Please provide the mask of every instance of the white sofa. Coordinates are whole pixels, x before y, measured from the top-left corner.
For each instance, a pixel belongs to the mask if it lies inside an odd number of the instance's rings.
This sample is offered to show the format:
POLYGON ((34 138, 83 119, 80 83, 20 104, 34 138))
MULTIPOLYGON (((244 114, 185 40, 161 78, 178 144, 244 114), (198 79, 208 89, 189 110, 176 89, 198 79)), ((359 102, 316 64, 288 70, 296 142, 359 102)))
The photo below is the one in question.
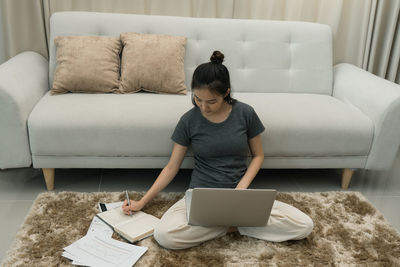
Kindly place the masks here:
MULTIPOLYGON (((343 168, 342 188, 347 188, 353 170, 358 168, 379 170, 389 168, 395 158, 400 138, 400 86, 378 77, 350 64, 332 65, 332 34, 330 28, 325 25, 302 22, 226 19, 216 19, 79 12, 62 12, 53 14, 50 21, 49 61, 33 51, 21 53, 0 66, 0 169, 32 166, 43 169, 48 189, 53 189, 55 168, 161 168, 167 163, 172 147, 171 134, 181 115, 192 107, 190 92, 185 96, 144 93, 128 94, 66 94, 53 96, 49 94, 55 68, 56 51, 53 39, 60 35, 95 35, 118 36, 122 32, 157 33, 188 37, 185 59, 185 71, 186 87, 190 90, 191 76, 196 66, 208 60, 213 50, 221 50, 225 55, 225 63, 231 74, 233 97, 253 106, 266 127, 266 131, 262 134, 265 155, 264 168, 343 168)), ((194 160, 189 152, 183 163, 182 168, 191 168, 194 160)))

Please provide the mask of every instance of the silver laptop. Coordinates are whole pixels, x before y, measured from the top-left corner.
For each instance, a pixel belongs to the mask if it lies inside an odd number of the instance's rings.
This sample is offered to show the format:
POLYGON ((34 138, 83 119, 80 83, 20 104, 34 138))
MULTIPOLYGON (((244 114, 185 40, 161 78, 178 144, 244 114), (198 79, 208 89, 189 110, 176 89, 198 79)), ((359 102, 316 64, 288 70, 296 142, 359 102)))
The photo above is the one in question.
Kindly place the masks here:
POLYGON ((188 222, 190 225, 213 226, 238 226, 259 227, 267 224, 276 195, 276 190, 270 189, 236 189, 214 188, 195 188, 192 190, 186 190, 185 197, 188 222))

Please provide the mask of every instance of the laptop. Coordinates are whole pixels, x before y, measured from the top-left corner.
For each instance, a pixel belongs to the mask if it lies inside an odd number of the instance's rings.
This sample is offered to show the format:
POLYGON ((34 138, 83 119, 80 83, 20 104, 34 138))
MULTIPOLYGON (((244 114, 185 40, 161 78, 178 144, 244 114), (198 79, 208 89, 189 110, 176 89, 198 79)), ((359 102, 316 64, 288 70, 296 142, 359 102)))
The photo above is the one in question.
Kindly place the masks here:
POLYGON ((212 226, 229 226, 258 227, 264 226, 267 224, 277 192, 273 189, 237 189, 215 188, 195 188, 186 191, 185 196, 187 217, 189 225, 212 226))

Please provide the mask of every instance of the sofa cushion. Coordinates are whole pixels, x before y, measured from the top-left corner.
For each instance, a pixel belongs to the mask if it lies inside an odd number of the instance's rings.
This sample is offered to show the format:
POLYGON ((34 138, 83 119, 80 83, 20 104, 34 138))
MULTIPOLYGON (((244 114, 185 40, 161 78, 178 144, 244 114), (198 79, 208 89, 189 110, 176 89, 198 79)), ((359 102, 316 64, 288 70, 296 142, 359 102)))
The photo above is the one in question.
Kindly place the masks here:
POLYGON ((121 40, 124 46, 122 54, 121 71, 121 78, 120 91, 126 93, 137 92, 141 90, 158 93, 181 94, 186 94, 184 67, 186 37, 150 34, 131 33, 121 33, 121 40))
POLYGON ((57 63, 51 90, 51 94, 58 94, 70 92, 83 92, 96 93, 119 92, 119 53, 121 49, 121 43, 119 38, 99 36, 57 36, 54 41, 57 48, 57 63))
POLYGON ((161 155, 168 156, 172 147, 170 136, 181 115, 192 106, 189 95, 177 95, 155 94, 143 92, 135 94, 66 94, 54 96, 47 94, 37 103, 28 120, 31 144, 32 155, 83 156, 127 156, 131 155, 142 156, 161 155))
MULTIPOLYGON (((169 156, 172 148, 171 135, 181 115, 192 107, 190 95, 166 95, 143 93, 122 95, 116 94, 68 94, 51 96, 47 93, 34 108, 28 120, 29 134, 32 154, 38 156, 135 156, 169 156), (147 142, 141 142, 145 138, 147 142)), ((368 154, 373 136, 373 126, 371 121, 357 109, 330 96, 309 94, 286 94, 236 93, 234 97, 253 106, 267 129, 262 135, 265 156, 291 156, 295 157, 332 156, 363 156, 368 154)))
POLYGON ((233 96, 244 102, 251 104, 259 115, 266 128, 265 134, 263 136, 263 145, 266 156, 272 156, 276 157, 283 156, 307 156, 311 157, 326 156, 364 156, 368 155, 373 139, 373 133, 374 127, 372 121, 358 109, 339 100, 330 96, 314 94, 287 94, 283 93, 273 94, 251 93, 238 93, 233 96))

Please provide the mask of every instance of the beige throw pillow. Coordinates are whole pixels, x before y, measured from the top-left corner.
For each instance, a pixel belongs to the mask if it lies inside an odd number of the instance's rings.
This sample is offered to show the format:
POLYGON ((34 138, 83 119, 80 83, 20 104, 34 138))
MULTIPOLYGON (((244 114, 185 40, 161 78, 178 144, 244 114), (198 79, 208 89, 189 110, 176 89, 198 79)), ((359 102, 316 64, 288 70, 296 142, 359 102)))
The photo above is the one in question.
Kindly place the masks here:
POLYGON ((124 47, 122 53, 120 91, 124 93, 132 93, 142 90, 150 92, 174 94, 186 94, 187 91, 185 86, 184 63, 186 37, 163 35, 132 33, 121 33, 121 40, 124 47))
POLYGON ((51 95, 72 92, 97 93, 102 93, 119 92, 119 69, 120 59, 119 55, 122 45, 119 38, 115 37, 93 36, 59 36, 54 39, 57 50, 56 57, 56 67, 54 75, 53 84, 51 91, 51 95))

